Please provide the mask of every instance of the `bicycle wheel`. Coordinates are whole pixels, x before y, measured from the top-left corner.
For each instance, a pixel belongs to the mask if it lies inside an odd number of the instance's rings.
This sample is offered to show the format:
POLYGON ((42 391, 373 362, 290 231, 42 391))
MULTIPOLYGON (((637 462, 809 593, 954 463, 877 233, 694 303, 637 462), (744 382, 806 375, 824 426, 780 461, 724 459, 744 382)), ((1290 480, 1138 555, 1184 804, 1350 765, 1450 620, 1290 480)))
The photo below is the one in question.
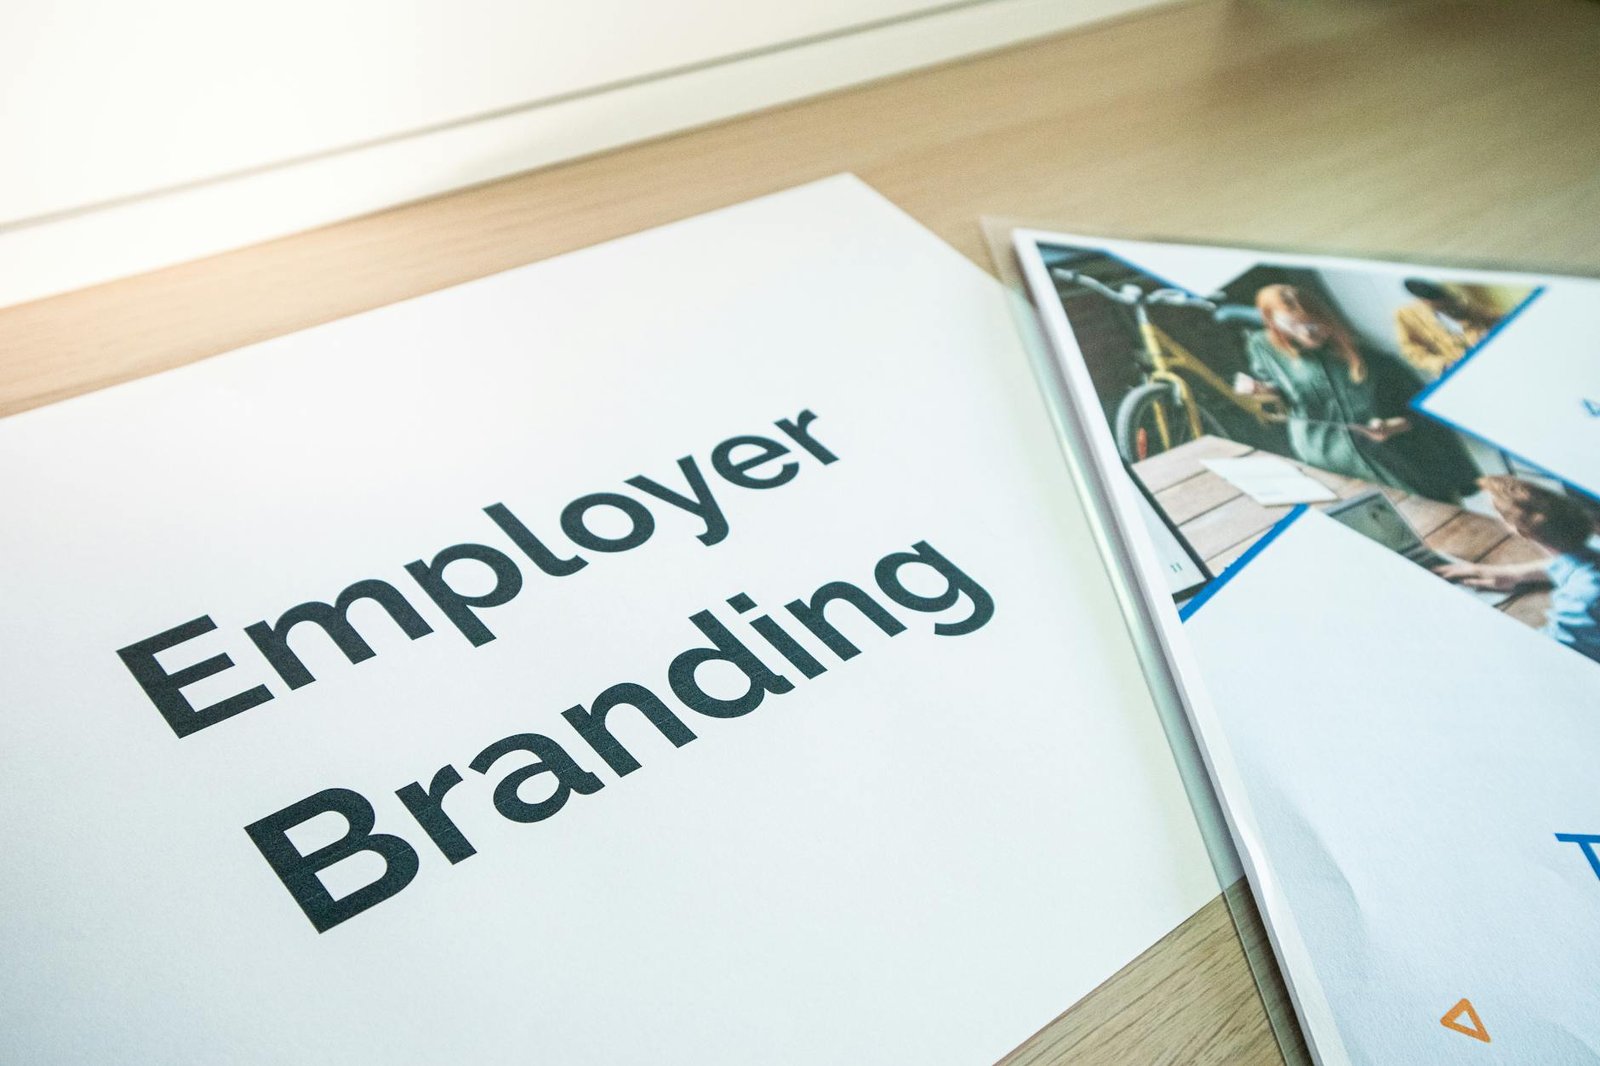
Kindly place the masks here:
POLYGON ((1117 406, 1114 428, 1115 441, 1124 460, 1130 463, 1137 462, 1188 441, 1192 436, 1187 415, 1177 395, 1175 387, 1168 382, 1145 382, 1130 391, 1117 406))

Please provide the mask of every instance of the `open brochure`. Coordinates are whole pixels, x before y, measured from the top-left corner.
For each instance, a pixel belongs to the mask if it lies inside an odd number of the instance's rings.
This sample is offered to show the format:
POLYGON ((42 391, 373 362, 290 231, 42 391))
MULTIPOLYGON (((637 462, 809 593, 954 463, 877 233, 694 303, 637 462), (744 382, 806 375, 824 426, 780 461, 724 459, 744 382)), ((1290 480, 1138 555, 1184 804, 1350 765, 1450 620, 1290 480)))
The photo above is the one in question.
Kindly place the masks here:
POLYGON ((17 1062, 537 1062, 615 1064, 989 1063, 1002 1056, 1214 899, 1220 887, 1080 502, 1072 492, 999 284, 858 181, 843 176, 295 334, 0 422, 5 712, 0 718, 1 1059, 17 1062))
POLYGON ((1111 564, 1130 573, 1129 617, 1160 650, 1204 757, 1313 1053, 1322 1063, 1463 1063, 1487 1044, 1494 1062, 1559 1063, 1600 1061, 1600 858, 1600 775, 1594 774, 1600 683, 1600 281, 1126 240, 1018 228, 1011 245, 1051 352, 1046 382, 1100 521, 1111 564))

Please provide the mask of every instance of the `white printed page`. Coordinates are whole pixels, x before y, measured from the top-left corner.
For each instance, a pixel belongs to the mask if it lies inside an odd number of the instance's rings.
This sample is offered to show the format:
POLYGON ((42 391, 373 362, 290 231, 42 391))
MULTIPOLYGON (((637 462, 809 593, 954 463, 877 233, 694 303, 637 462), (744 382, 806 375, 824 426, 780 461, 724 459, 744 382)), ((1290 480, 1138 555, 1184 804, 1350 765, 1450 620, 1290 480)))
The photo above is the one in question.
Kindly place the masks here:
POLYGON ((1218 889, 1141 673, 995 282, 853 178, 845 176, 431 295, 0 422, 0 572, 6 713, 0 720, 1 1059, 31 1062, 420 1062, 522 1059, 575 1064, 974 1063, 994 1061, 1206 903, 1218 889))
POLYGON ((1309 511, 1298 516, 1212 595, 1185 623, 1210 699, 1199 729, 1261 885, 1263 906, 1307 1018, 1323 1030, 1312 1033, 1326 1062, 1586 1064, 1600 1058, 1600 1026, 1592 1001, 1600 980, 1600 785, 1593 767, 1600 744, 1600 674, 1586 658, 1474 600, 1333 520, 1309 511))
POLYGON ((1593 496, 1600 496, 1600 282, 1562 278, 1531 297, 1521 310, 1416 401, 1417 408, 1538 467, 1593 496))

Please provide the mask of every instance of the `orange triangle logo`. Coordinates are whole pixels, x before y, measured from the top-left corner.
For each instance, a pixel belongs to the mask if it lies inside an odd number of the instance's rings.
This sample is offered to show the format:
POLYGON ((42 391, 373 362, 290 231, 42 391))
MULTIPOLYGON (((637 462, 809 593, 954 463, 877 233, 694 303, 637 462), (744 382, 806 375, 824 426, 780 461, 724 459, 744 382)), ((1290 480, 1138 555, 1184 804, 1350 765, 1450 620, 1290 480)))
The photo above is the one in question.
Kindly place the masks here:
POLYGON ((1467 998, 1462 998, 1440 1019, 1442 1026, 1489 1044, 1491 1039, 1476 1010, 1467 998), (1470 1026, 1463 1021, 1463 1016, 1470 1020, 1470 1026))

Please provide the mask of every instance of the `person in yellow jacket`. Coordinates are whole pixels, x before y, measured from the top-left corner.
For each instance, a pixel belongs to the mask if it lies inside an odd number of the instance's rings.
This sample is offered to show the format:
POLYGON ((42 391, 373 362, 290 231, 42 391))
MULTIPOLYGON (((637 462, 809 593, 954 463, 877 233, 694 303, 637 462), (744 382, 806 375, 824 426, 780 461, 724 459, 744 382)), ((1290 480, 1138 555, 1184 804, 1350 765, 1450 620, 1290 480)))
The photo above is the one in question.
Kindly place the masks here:
POLYGON ((1471 307, 1451 292, 1431 282, 1414 278, 1405 280, 1404 286, 1416 299, 1396 310, 1396 324, 1400 350, 1407 361, 1427 378, 1437 378, 1485 337, 1496 323, 1497 318, 1471 307))

